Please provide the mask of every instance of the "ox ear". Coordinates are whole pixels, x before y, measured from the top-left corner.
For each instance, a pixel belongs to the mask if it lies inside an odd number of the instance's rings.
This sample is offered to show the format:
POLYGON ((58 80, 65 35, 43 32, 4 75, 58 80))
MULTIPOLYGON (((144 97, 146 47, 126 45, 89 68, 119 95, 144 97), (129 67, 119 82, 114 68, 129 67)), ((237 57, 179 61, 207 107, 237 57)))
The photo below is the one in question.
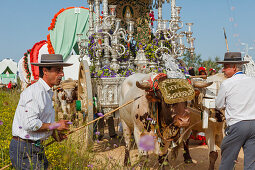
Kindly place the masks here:
POLYGON ((194 81, 193 83, 193 87, 198 88, 204 88, 209 86, 213 84, 213 82, 209 82, 199 81, 194 81))
POLYGON ((144 90, 148 90, 152 87, 150 87, 150 83, 148 81, 144 80, 142 81, 136 81, 136 86, 141 89, 144 90))

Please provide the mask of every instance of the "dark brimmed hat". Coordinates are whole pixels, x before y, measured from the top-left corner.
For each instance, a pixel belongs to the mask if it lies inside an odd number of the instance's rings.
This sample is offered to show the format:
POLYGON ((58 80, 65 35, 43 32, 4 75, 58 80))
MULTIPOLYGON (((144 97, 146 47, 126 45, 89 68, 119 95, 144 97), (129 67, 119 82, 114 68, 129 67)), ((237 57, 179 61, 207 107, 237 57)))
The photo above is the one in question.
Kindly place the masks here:
POLYGON ((250 61, 243 61, 241 55, 241 53, 239 52, 227 52, 226 54, 225 52, 224 60, 222 61, 217 61, 218 64, 229 64, 227 63, 232 64, 230 63, 235 64, 245 64, 249 62, 250 61))
POLYGON ((39 63, 30 63, 35 66, 48 67, 56 67, 61 66, 65 67, 73 65, 74 64, 68 63, 64 63, 63 60, 63 56, 59 54, 42 54, 41 57, 41 62, 39 63))

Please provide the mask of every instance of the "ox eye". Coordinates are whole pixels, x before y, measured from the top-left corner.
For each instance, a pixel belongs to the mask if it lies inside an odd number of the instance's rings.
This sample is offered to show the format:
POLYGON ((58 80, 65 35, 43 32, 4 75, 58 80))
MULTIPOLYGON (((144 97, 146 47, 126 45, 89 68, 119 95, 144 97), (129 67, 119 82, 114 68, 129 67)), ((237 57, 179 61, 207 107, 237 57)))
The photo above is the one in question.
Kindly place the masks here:
POLYGON ((166 107, 170 108, 171 106, 171 104, 167 104, 166 102, 166 107))

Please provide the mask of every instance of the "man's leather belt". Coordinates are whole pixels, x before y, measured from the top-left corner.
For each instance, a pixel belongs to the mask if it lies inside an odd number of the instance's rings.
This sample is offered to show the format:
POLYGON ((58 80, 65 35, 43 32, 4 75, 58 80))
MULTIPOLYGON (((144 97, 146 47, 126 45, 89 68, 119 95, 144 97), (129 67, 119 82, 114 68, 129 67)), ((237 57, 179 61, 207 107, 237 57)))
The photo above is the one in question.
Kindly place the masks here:
POLYGON ((37 141, 30 140, 28 139, 23 139, 17 136, 13 136, 13 139, 17 141, 21 141, 31 143, 36 143, 37 141))

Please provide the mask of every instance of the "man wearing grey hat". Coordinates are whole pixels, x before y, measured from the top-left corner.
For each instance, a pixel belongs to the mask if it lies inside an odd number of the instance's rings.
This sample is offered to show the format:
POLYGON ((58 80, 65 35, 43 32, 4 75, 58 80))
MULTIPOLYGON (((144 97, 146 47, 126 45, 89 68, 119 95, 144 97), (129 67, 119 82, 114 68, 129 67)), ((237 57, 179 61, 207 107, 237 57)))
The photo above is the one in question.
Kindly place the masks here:
POLYGON ((218 64, 224 64, 223 70, 224 74, 227 79, 222 83, 216 99, 216 109, 225 109, 225 114, 227 127, 225 130, 226 135, 223 140, 221 146, 221 159, 220 170, 231 170, 234 168, 239 152, 242 146, 244 153, 244 170, 255 170, 255 103, 255 78, 246 76, 242 71, 243 64, 248 63, 248 61, 243 61, 241 57, 241 53, 237 52, 229 52, 225 54, 224 61, 219 61, 218 64))
POLYGON ((55 112, 53 107, 52 100, 53 93, 51 88, 55 85, 59 85, 64 74, 63 71, 63 67, 73 65, 68 63, 64 63, 62 55, 54 54, 42 54, 40 63, 30 63, 39 67, 40 77, 38 81, 27 88, 21 93, 19 102, 14 116, 12 128, 12 133, 13 137, 11 141, 9 151, 12 164, 16 169, 47 169, 48 165, 48 161, 47 161, 42 143, 47 138, 52 135, 57 141, 60 141, 67 137, 60 131, 69 130, 68 120, 61 120, 55 123, 55 112))

